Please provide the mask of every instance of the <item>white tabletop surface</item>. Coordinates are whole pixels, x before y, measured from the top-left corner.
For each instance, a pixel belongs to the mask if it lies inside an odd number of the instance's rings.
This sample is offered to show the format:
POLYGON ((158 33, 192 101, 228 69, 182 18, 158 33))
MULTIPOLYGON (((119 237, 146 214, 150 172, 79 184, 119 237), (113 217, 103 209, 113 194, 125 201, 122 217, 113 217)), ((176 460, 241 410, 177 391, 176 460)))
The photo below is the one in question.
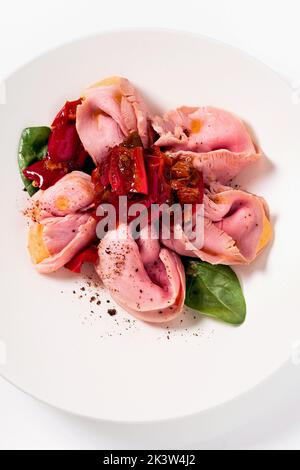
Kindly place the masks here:
MULTIPOLYGON (((238 0, 191 0, 184 2, 177 0, 154 0, 150 1, 132 0, 116 0, 112 2, 95 0, 52 0, 48 3, 37 0, 0 0, 0 79, 22 64, 53 47, 70 40, 104 30, 135 27, 160 27, 178 29, 201 33, 224 41, 247 51, 259 58, 289 79, 296 90, 295 95, 300 97, 300 29, 299 25, 300 7, 298 0, 272 1, 253 0, 249 3, 238 0)), ((175 449, 300 449, 300 367, 291 362, 275 376, 247 395, 212 413, 171 423, 133 426, 94 422, 69 415, 46 406, 27 396, 0 378, 0 449, 175 449)))

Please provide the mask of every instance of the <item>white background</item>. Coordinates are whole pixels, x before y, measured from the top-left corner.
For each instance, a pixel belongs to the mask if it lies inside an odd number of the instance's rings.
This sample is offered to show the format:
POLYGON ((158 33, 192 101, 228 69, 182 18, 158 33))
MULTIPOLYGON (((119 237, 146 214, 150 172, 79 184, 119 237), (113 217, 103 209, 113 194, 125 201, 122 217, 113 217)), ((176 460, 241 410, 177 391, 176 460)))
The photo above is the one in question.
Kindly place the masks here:
MULTIPOLYGON (((298 0, 253 0, 249 1, 231 0, 190 0, 186 2, 175 0, 144 1, 128 0, 103 1, 99 0, 54 0, 43 2, 39 0, 28 0, 24 2, 13 0, 0 0, 0 79, 24 63, 47 50, 64 42, 100 31, 112 29, 134 27, 161 27, 187 30, 211 36, 246 50, 272 67, 290 80, 291 84, 300 82, 300 8, 298 0)), ((292 448, 300 449, 300 367, 289 364, 273 378, 254 391, 223 409, 204 417, 195 417, 170 424, 129 426, 93 422, 68 415, 39 403, 0 379, 0 449, 32 449, 85 448, 89 449, 182 448, 214 449, 219 448, 273 448, 277 449, 292 448)))

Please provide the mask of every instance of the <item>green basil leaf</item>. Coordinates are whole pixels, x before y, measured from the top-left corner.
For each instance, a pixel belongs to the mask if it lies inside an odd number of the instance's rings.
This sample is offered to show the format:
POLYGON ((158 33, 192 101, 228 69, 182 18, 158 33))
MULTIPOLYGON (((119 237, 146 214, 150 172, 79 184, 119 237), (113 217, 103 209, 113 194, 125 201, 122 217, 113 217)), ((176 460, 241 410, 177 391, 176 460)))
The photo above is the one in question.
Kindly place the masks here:
POLYGON ((246 315, 246 305, 243 293, 238 278, 235 273, 229 266, 221 265, 214 265, 198 260, 188 260, 186 264, 187 289, 185 302, 188 307, 197 310, 203 314, 216 318, 231 324, 239 325, 244 322, 246 315))
POLYGON ((50 127, 41 126, 43 127, 32 127, 24 129, 21 135, 18 152, 18 162, 20 174, 25 188, 31 197, 38 189, 32 185, 32 181, 26 178, 23 173, 23 170, 32 164, 41 159, 45 157, 47 153, 49 136, 51 131, 50 127))

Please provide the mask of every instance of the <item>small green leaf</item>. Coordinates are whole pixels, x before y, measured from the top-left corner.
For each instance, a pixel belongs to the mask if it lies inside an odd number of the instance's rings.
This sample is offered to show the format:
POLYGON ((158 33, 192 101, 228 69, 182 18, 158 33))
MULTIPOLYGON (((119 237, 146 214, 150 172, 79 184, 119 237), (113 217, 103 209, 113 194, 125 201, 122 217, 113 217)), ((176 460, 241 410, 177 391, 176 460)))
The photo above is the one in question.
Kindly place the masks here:
POLYGON ((31 197, 38 189, 33 186, 31 181, 24 176, 23 171, 26 168, 37 161, 40 160, 46 156, 48 147, 48 141, 51 130, 49 127, 41 126, 43 127, 32 127, 24 129, 21 135, 18 152, 18 162, 20 174, 25 187, 25 188, 31 197))
POLYGON ((238 278, 235 273, 229 266, 221 265, 214 265, 198 260, 189 260, 186 265, 187 288, 185 302, 187 306, 196 310, 206 315, 219 319, 231 324, 239 325, 244 322, 246 315, 246 305, 243 293, 238 278))

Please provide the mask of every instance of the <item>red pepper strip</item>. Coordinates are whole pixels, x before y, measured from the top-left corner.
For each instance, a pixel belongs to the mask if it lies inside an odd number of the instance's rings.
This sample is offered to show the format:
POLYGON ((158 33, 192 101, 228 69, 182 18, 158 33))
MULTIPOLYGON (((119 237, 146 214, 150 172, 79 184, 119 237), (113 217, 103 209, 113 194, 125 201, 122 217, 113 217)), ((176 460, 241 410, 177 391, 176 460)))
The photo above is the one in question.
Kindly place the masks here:
POLYGON ((47 168, 47 159, 42 160, 37 162, 31 165, 25 169, 23 171, 24 176, 35 183, 35 186, 40 188, 40 189, 44 190, 53 185, 66 174, 67 170, 63 165, 55 168, 47 168))
POLYGON ((68 162, 71 166, 70 170, 82 168, 89 154, 84 149, 76 129, 76 114, 77 106, 82 103, 82 99, 70 102, 67 101, 52 123, 52 130, 48 144, 48 159, 54 163, 68 162))
POLYGON ((172 203, 172 191, 169 182, 165 173, 167 172, 169 166, 169 162, 165 159, 163 154, 146 157, 146 162, 147 166, 147 170, 149 191, 149 197, 152 203, 172 203))
POLYGON ((70 164, 72 170, 79 170, 83 168, 85 164, 87 159, 89 156, 88 152, 84 149, 83 145, 81 144, 80 148, 77 154, 77 158, 75 161, 71 162, 71 166, 70 164))
POLYGON ((132 154, 134 170, 133 179, 134 177, 133 185, 129 192, 134 192, 147 195, 148 193, 148 186, 147 177, 146 173, 145 166, 144 152, 142 147, 137 147, 132 149, 132 154))
MULTIPOLYGON (((109 158, 109 180, 111 187, 112 191, 119 195, 126 195, 127 191, 126 184, 128 184, 128 175, 122 174, 122 168, 120 164, 120 154, 122 150, 119 145, 118 147, 114 147, 111 151, 109 158)), ((124 149, 123 155, 126 151, 126 156, 129 151, 130 150, 124 149)))
POLYGON ((96 264, 98 260, 98 254, 97 247, 93 245, 93 246, 90 247, 80 252, 76 255, 73 258, 73 259, 66 264, 65 267, 75 273, 80 273, 81 271, 82 265, 85 263, 89 263, 96 264))
POLYGON ((52 124, 52 129, 61 127, 69 123, 70 121, 75 122, 76 120, 76 114, 77 106, 81 104, 83 99, 79 99, 74 101, 67 101, 64 106, 59 112, 55 118, 52 124))
POLYGON ((80 140, 74 123, 68 123, 64 125, 53 129, 50 135, 48 145, 48 157, 53 163, 66 162, 70 162, 77 159, 82 149, 82 145, 80 140))
POLYGON ((147 166, 147 170, 149 187, 149 199, 154 203, 158 202, 159 198, 159 177, 161 162, 161 158, 152 156, 147 158, 146 162, 147 166))
POLYGON ((94 169, 91 175, 92 182, 96 187, 96 185, 100 185, 104 188, 103 189, 107 187, 109 184, 109 159, 107 158, 99 165, 94 169))
POLYGON ((121 145, 112 149, 109 158, 109 180, 112 191, 119 195, 127 195, 130 193, 148 194, 148 188, 144 157, 144 152, 142 147, 128 148, 121 145))
POLYGON ((48 151, 47 155, 44 159, 33 164, 22 171, 25 177, 34 182, 34 185, 44 190, 53 185, 67 173, 70 171, 82 169, 88 156, 81 142, 77 132, 75 123, 76 119, 76 112, 77 106, 82 103, 82 99, 70 102, 67 102, 53 121, 52 128, 48 143, 48 151))

